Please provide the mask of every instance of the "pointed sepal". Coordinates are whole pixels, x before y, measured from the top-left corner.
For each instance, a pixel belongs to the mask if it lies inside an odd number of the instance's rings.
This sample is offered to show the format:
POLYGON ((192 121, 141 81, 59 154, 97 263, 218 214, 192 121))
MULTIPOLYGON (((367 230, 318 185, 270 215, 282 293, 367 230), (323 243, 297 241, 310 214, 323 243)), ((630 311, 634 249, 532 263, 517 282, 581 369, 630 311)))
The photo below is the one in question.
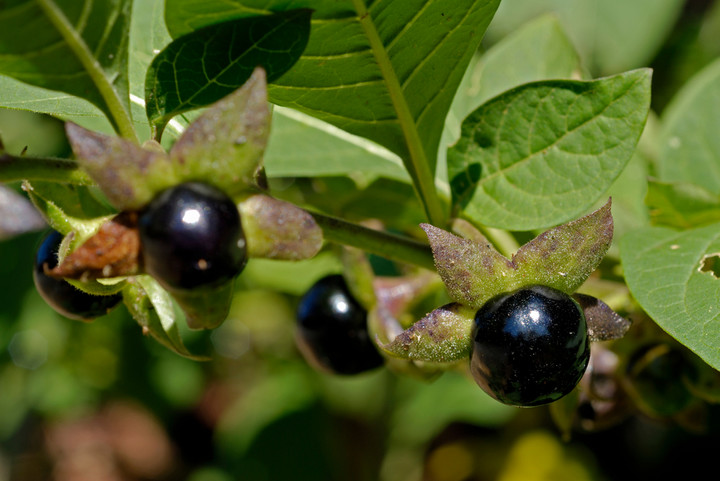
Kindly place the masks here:
POLYGON ((410 360, 434 363, 451 363, 466 359, 470 356, 472 349, 472 332, 474 324, 475 310, 457 303, 451 303, 436 309, 398 335, 389 343, 379 345, 388 356, 410 360))

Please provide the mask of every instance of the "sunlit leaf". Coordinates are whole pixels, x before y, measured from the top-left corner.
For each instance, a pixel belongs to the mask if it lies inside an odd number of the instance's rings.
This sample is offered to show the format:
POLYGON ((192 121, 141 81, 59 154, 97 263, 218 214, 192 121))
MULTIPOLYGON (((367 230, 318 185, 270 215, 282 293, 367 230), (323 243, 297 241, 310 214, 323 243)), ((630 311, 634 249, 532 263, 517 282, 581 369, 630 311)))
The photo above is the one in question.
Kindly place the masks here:
POLYGON ((588 82, 564 80, 537 82, 523 85, 490 100, 470 115, 463 124, 461 138, 448 152, 448 167, 453 197, 465 216, 481 224, 512 230, 530 230, 564 222, 591 207, 610 186, 632 156, 646 120, 650 99, 650 71, 646 69, 588 82))

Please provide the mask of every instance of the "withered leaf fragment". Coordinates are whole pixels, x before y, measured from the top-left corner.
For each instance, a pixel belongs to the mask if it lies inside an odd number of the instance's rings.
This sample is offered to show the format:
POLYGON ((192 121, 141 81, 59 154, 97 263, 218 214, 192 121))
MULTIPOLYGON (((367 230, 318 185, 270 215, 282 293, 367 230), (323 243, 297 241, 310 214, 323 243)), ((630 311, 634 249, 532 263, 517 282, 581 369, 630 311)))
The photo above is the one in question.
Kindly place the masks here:
POLYGON ((48 272, 49 275, 85 281, 93 279, 108 278, 133 275, 139 273, 139 264, 140 242, 137 227, 137 214, 133 212, 125 212, 118 215, 102 224, 98 232, 67 256, 63 260, 58 266, 48 272))

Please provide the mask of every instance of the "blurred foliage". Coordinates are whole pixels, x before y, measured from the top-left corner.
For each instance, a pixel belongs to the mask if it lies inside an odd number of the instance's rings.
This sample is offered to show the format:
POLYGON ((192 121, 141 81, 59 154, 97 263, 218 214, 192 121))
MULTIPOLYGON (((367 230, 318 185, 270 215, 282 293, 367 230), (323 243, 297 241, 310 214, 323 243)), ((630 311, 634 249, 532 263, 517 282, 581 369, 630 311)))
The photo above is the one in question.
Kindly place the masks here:
MULTIPOLYGON (((220 329, 206 333, 181 331, 190 351, 211 355, 213 361, 200 363, 177 356, 145 336, 123 307, 87 325, 60 317, 45 304, 32 286, 32 256, 43 232, 33 232, 0 242, 0 481, 167 480, 214 481, 336 480, 449 481, 622 480, 692 478, 714 469, 714 451, 720 441, 718 379, 698 369, 696 358, 643 319, 636 319, 632 333, 614 346, 618 359, 617 371, 627 374, 620 383, 612 372, 598 381, 624 396, 640 396, 648 402, 607 405, 582 399, 577 418, 559 424, 547 408, 513 409, 494 402, 460 372, 448 372, 433 382, 404 378, 384 369, 349 379, 319 374, 308 367, 295 347, 293 329, 296 298, 318 278, 343 269, 335 252, 327 249, 314 259, 293 263, 252 259, 239 280, 230 316, 220 329), (652 401, 667 397, 664 365, 672 372, 678 406, 670 412, 657 412, 652 401), (603 416, 613 415, 612 422, 603 424, 603 416)), ((656 50, 648 49, 647 62, 655 68, 653 107, 658 114, 685 80, 720 54, 720 3, 691 0, 656 50)), ((404 183, 393 190, 385 186, 395 180, 330 178, 319 180, 273 179, 273 190, 289 200, 325 205, 327 212, 343 211, 346 217, 361 220, 377 203, 388 207, 383 212, 412 226, 423 220, 421 212, 409 208, 410 203, 377 197, 375 191, 403 199, 414 195, 404 183)), ((0 111, 0 135, 7 150, 18 154, 24 150, 36 156, 67 156, 69 152, 59 121, 15 111, 0 111)), ((373 260, 377 272, 397 272, 396 266, 373 260)))

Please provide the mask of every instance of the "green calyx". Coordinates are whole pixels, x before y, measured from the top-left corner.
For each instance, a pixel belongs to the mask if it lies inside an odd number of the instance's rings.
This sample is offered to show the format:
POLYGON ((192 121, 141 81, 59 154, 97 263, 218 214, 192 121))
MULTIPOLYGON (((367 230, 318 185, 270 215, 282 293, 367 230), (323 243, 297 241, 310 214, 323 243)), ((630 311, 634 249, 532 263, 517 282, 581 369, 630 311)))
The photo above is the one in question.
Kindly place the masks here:
MULTIPOLYGON (((604 206, 590 214, 546 231, 524 245, 509 259, 498 252, 479 231, 463 238, 428 224, 421 225, 428 237, 438 272, 453 303, 435 309, 410 327, 380 346, 387 355, 397 358, 434 363, 448 363, 466 359, 471 354, 473 324, 476 311, 495 296, 531 285, 545 285, 572 295, 598 266, 612 243, 613 225, 610 199, 604 206)), ((600 301, 591 302, 586 295, 581 305, 588 315, 592 313, 591 338, 596 340, 622 337, 629 324, 600 301)))

